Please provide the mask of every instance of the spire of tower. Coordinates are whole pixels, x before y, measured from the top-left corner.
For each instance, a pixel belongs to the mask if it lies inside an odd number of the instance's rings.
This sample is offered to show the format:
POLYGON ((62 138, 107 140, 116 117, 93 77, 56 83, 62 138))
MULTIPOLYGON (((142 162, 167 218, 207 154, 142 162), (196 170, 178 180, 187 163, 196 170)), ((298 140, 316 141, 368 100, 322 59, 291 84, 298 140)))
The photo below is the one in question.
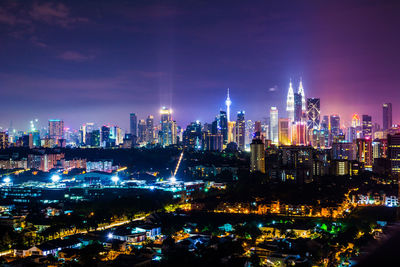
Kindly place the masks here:
POLYGON ((229 123, 230 119, 230 106, 232 102, 231 102, 229 94, 229 87, 227 90, 227 97, 225 102, 227 109, 227 120, 229 123))
POLYGON ((306 106, 305 95, 303 86, 302 81, 302 77, 300 77, 299 87, 298 90, 298 95, 299 93, 302 97, 302 111, 306 112, 304 111, 306 111, 306 106))
POLYGON ((294 94, 292 84, 291 78, 290 80, 289 87, 287 97, 287 103, 286 110, 288 113, 288 117, 291 123, 292 122, 294 121, 294 94))

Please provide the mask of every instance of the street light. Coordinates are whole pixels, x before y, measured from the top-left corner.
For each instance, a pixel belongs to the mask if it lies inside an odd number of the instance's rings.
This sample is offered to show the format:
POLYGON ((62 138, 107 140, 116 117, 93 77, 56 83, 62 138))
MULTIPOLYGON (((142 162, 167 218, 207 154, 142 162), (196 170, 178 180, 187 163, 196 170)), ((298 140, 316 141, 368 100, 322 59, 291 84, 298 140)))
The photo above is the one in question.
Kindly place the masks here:
POLYGON ((6 176, 3 180, 3 182, 7 184, 11 182, 11 178, 7 176, 7 178, 6 176))
POLYGON ((171 182, 174 183, 176 182, 176 177, 174 176, 173 175, 170 179, 171 182))
POLYGON ((61 179, 61 178, 58 174, 54 174, 51 178, 52 182, 55 183, 60 181, 61 179))
POLYGON ((117 176, 112 176, 111 179, 115 184, 117 184, 119 180, 119 177, 117 176))

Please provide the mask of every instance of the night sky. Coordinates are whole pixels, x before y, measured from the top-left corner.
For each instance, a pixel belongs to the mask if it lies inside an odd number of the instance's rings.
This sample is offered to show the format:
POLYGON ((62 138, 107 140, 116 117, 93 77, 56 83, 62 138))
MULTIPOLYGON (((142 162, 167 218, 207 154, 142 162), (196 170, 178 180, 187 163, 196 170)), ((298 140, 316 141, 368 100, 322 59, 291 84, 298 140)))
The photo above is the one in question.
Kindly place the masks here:
POLYGON ((30 119, 37 118, 46 126, 48 118, 62 118, 67 126, 77 128, 84 122, 113 123, 127 129, 129 121, 129 113, 136 112, 141 119, 152 113, 158 119, 160 106, 171 106, 179 126, 185 127, 188 122, 196 120, 211 122, 223 106, 227 88, 231 88, 232 118, 238 110, 246 110, 246 119, 260 120, 268 116, 270 106, 277 106, 281 117, 286 117, 285 106, 288 83, 291 77, 297 89, 299 77, 303 77, 306 97, 320 97, 322 114, 338 113, 346 123, 353 113, 370 114, 375 122, 382 123, 381 106, 383 102, 392 102, 394 122, 400 124, 400 1, 185 1, 65 1, 0 1, 0 126, 7 128, 12 120, 15 128, 27 130, 30 119))

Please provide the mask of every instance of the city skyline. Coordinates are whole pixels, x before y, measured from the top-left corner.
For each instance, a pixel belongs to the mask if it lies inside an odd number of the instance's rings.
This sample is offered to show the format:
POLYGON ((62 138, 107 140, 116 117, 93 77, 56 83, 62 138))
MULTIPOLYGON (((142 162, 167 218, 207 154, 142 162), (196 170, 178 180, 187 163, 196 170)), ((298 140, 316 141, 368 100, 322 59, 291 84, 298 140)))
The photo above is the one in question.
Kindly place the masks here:
MULTIPOLYGON (((125 3, 117 7, 105 2, 94 5, 78 3, 33 3, 3 2, 0 6, 1 40, 3 47, 0 57, 3 63, 0 69, 3 108, 0 112, 0 126, 7 129, 13 120, 13 128, 28 129, 30 121, 36 118, 44 125, 52 118, 63 119, 66 127, 77 128, 84 122, 111 123, 129 130, 129 113, 136 113, 141 120, 152 114, 157 120, 159 107, 166 106, 174 111, 173 117, 182 128, 194 121, 210 122, 224 106, 227 87, 232 100, 231 115, 241 110, 246 110, 246 119, 261 120, 268 116, 270 107, 277 106, 281 118, 285 118, 286 99, 288 80, 292 78, 296 92, 298 81, 302 78, 306 97, 321 98, 321 115, 338 114, 348 126, 354 113, 371 115, 373 121, 382 125, 382 104, 399 99, 400 81, 396 71, 400 61, 396 52, 400 38, 390 33, 400 23, 395 10, 398 5, 396 1, 329 4, 314 4, 257 2, 243 13, 241 4, 222 2, 212 6, 206 3, 189 5, 178 3, 125 3), (210 23, 217 26, 209 31, 210 23), (224 16, 220 16, 220 10, 224 10, 224 16)), ((399 113, 395 104, 393 110, 393 123, 399 122, 399 113)))

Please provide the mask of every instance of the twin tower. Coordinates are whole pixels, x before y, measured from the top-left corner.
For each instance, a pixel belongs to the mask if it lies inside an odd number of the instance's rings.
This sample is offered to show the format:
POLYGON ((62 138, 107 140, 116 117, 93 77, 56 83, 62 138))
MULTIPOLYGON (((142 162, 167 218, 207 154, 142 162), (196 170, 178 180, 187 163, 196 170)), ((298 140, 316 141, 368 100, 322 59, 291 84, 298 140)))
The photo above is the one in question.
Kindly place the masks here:
POLYGON ((290 80, 288 93, 287 98, 287 105, 286 109, 290 123, 295 122, 293 121, 298 121, 302 115, 302 114, 306 112, 306 104, 304 90, 302 83, 302 79, 300 78, 299 86, 298 88, 298 92, 294 93, 292 85, 292 81, 290 80))

